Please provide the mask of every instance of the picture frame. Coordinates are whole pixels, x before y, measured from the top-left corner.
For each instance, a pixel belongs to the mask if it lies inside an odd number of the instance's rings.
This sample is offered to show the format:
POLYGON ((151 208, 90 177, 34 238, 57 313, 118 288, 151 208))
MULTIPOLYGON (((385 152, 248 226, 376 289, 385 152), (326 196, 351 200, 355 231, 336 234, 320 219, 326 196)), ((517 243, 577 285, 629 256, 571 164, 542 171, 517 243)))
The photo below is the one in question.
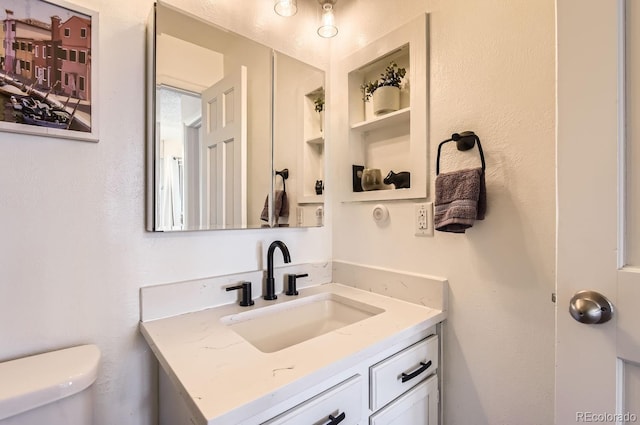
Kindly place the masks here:
POLYGON ((98 38, 98 12, 78 6, 63 0, 0 0, 0 132, 18 133, 95 142, 99 141, 99 125, 97 104, 99 83, 98 38))

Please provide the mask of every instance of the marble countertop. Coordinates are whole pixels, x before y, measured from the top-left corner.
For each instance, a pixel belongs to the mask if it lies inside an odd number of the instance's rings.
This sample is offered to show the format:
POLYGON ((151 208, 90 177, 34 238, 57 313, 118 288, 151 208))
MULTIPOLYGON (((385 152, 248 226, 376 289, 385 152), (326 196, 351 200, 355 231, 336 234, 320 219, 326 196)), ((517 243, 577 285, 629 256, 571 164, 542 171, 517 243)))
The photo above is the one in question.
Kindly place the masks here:
POLYGON ((302 289, 297 297, 280 296, 275 302, 256 299, 253 307, 242 307, 232 304, 141 323, 141 331, 170 379, 184 395, 199 424, 241 423, 250 409, 239 409, 252 403, 258 409, 274 405, 335 374, 356 365, 374 354, 440 322, 446 318, 445 312, 335 283, 330 283, 302 289), (384 312, 273 353, 263 353, 226 326, 220 318, 231 315, 323 293, 332 293, 380 308, 384 312))

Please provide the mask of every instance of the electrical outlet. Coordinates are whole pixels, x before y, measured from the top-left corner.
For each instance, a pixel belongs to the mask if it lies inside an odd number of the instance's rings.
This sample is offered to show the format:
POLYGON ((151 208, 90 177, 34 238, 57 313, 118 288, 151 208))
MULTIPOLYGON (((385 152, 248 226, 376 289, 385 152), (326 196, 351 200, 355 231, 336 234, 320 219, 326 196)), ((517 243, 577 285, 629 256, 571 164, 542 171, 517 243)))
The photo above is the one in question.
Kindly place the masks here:
POLYGON ((302 207, 297 206, 296 209, 296 223, 298 226, 302 226, 304 221, 304 212, 302 207))
POLYGON ((433 236, 433 203, 429 202, 430 203, 421 203, 415 205, 415 236, 433 236))

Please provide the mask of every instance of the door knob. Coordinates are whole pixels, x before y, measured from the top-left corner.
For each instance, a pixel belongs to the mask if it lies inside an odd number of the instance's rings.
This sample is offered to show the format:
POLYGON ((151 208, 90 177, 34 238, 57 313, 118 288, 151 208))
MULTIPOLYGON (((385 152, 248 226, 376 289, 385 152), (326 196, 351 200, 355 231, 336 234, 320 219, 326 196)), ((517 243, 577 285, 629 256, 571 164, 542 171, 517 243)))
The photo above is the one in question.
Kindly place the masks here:
POLYGON ((569 312, 576 321, 587 324, 599 324, 607 322, 612 318, 614 311, 612 303, 604 296, 597 292, 589 290, 584 290, 576 293, 572 298, 570 302, 569 312))

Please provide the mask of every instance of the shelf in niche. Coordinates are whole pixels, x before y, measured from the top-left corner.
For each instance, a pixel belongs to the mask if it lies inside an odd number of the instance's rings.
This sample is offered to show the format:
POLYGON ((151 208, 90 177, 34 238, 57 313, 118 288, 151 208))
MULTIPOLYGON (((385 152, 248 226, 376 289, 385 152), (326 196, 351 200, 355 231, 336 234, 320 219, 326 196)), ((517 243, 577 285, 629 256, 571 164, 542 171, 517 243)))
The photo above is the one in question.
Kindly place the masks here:
POLYGON ((378 190, 358 192, 350 192, 344 200, 343 198, 343 202, 354 202, 377 201, 408 199, 423 199, 426 197, 418 191, 410 189, 398 189, 378 190))
POLYGON ((310 138, 306 140, 306 143, 312 145, 323 145, 324 143, 324 138, 322 134, 315 136, 310 138))
POLYGON ((350 129, 361 132, 373 131, 385 127, 410 122, 410 107, 407 107, 400 110, 376 117, 370 120, 358 122, 352 125, 350 129))
POLYGON ((303 196, 298 199, 298 204, 322 204, 324 201, 324 195, 305 195, 307 196, 303 196))

